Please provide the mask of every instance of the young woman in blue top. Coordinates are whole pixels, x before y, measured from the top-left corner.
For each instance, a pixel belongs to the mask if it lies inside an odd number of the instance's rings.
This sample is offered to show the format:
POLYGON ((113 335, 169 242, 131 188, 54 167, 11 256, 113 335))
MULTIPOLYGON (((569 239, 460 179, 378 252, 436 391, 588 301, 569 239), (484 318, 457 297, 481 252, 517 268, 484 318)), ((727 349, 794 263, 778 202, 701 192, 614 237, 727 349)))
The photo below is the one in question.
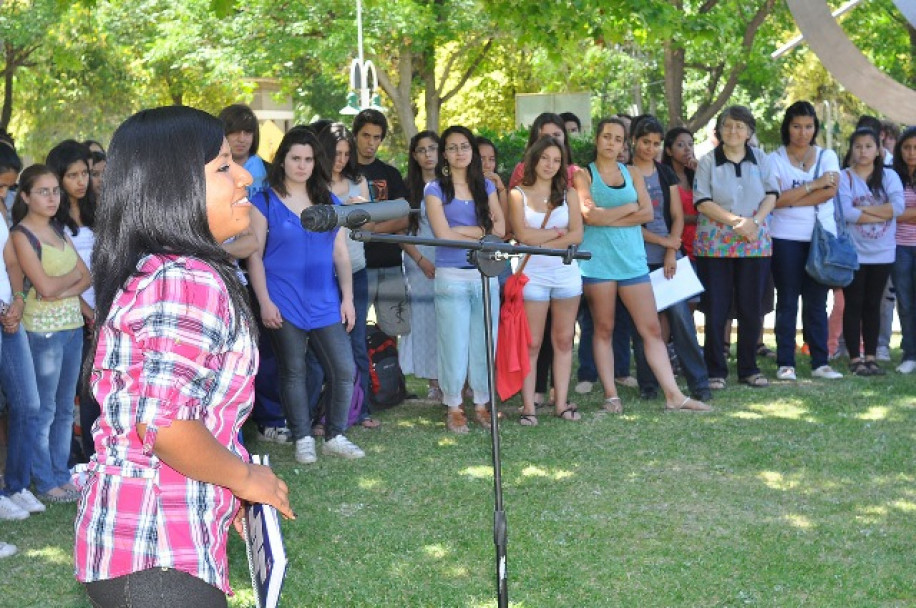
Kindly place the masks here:
MULTIPOLYGON (((462 409, 462 389, 467 378, 473 391, 476 421, 482 426, 489 428, 491 420, 487 405, 490 400, 483 315, 482 284, 478 270, 468 263, 465 250, 440 247, 436 249, 435 300, 437 323, 438 369, 443 402, 448 408, 446 426, 450 432, 463 433, 468 432, 467 421, 462 409)), ((505 230, 505 223, 494 184, 484 178, 475 136, 466 127, 452 126, 443 132, 439 149, 439 163, 436 169, 437 179, 425 186, 425 200, 429 222, 436 238, 474 242, 489 234, 503 237, 505 230)), ((498 317, 498 297, 491 299, 494 331, 498 317)), ((489 278, 492 293, 497 293, 497 279, 489 278)))
POLYGON ((579 197, 585 226, 581 249, 592 252, 592 259, 580 262, 584 290, 595 325, 593 344, 595 361, 605 394, 604 408, 613 413, 622 413, 622 404, 615 389, 611 343, 618 294, 631 315, 644 344, 646 358, 665 395, 667 409, 706 410, 711 409, 703 403, 685 396, 678 387, 671 368, 666 346, 662 338, 653 292, 649 281, 647 260, 641 226, 653 218, 653 208, 641 173, 618 162, 617 158, 626 141, 626 127, 620 119, 610 118, 599 121, 596 132, 596 159, 588 168, 576 171, 574 183, 579 197))
POLYGON ((295 443, 295 458, 300 463, 313 463, 316 459, 307 395, 306 374, 306 355, 310 342, 325 371, 331 394, 329 402, 323 454, 359 459, 365 454, 344 436, 356 369, 347 332, 353 330, 355 319, 351 264, 345 240, 345 231, 310 232, 301 227, 300 214, 313 205, 341 203, 329 190, 329 176, 324 166, 315 157, 321 150, 316 136, 304 127, 294 127, 282 139, 268 177, 268 197, 257 196, 252 200, 251 227, 260 247, 249 258, 250 280, 260 306, 262 321, 271 339, 279 366, 281 402, 295 443))

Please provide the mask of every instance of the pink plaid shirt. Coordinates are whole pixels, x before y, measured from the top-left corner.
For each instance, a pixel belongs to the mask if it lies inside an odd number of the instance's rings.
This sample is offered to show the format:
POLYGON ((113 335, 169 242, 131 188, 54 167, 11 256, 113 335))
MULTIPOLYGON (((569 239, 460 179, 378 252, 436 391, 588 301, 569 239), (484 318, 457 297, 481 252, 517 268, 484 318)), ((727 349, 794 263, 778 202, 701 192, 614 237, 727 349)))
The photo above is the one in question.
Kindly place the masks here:
POLYGON ((226 550, 229 527, 240 505, 228 489, 187 478, 160 461, 152 452, 158 431, 176 420, 200 419, 218 441, 246 461, 249 455, 238 441, 238 433, 253 404, 253 380, 257 366, 257 350, 244 320, 232 331, 236 315, 223 282, 211 266, 191 257, 149 256, 138 263, 138 271, 117 295, 101 331, 91 382, 102 413, 92 430, 96 454, 84 470, 87 474, 76 518, 75 577, 82 582, 105 580, 154 567, 171 568, 190 573, 230 594, 226 550), (141 441, 135 428, 139 422, 147 425, 145 441, 141 441))

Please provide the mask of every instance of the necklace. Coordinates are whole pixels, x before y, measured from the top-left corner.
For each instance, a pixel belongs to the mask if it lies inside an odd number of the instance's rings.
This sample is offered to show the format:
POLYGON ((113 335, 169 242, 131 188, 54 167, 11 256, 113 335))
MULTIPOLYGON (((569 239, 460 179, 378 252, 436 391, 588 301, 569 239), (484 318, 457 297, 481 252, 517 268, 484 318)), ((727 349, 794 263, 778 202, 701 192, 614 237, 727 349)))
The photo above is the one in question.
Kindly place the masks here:
POLYGON ((808 157, 813 148, 809 146, 800 160, 793 154, 789 152, 788 147, 786 150, 788 155, 791 159, 800 169, 805 170, 805 166, 807 162, 808 157))

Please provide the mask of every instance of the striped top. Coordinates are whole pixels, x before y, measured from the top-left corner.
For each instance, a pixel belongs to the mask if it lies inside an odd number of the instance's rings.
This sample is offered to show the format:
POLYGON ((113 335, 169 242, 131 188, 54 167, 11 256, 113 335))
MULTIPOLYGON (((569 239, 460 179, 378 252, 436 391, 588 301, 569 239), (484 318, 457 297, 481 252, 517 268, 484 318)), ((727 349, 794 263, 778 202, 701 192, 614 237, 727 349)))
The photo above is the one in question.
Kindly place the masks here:
POLYGON ((82 582, 105 580, 154 567, 171 568, 189 573, 230 594, 226 551, 229 527, 240 505, 229 489, 189 479, 159 460, 152 451, 159 431, 177 420, 200 420, 219 442, 245 461, 249 456, 238 440, 239 430, 252 409, 257 350, 244 320, 233 330, 236 314, 224 284, 212 266, 193 258, 174 256, 147 256, 117 296, 102 327, 94 359, 91 385, 102 411, 92 430, 96 455, 78 471, 87 473, 75 522, 75 577, 82 582), (135 428, 139 422, 148 425, 142 442, 135 428))
MULTIPOLYGON (((896 226, 896 244, 904 246, 916 246, 916 224, 897 221, 896 226)), ((904 187, 904 194, 905 210, 916 207, 916 190, 912 187, 904 187)))

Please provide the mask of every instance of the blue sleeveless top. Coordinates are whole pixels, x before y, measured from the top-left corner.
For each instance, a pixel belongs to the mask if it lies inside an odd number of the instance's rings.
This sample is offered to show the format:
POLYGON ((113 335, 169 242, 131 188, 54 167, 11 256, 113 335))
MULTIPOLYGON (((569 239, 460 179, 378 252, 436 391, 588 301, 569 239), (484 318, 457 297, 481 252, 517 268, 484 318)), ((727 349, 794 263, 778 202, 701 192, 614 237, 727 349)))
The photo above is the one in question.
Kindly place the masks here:
MULTIPOLYGON (((328 232, 311 232, 303 229, 299 217, 287 208, 272 189, 268 189, 269 203, 265 200, 264 194, 259 194, 251 201, 267 220, 268 232, 263 257, 268 291, 271 299, 278 308, 284 320, 303 330, 317 329, 341 322, 339 289, 334 266, 333 255, 334 243, 338 228, 328 232)), ((341 202, 332 194, 333 203, 338 206, 341 202)))
MULTIPOLYGON (((585 224, 583 239, 580 249, 592 252, 592 259, 579 262, 581 274, 585 278, 620 281, 635 278, 648 273, 647 259, 640 225, 623 227, 613 226, 594 226, 585 224)), ((611 208, 637 202, 637 194, 628 170, 623 164, 617 163, 625 182, 621 186, 613 187, 605 185, 594 162, 589 165, 592 179, 590 192, 596 206, 602 208, 611 208)))

